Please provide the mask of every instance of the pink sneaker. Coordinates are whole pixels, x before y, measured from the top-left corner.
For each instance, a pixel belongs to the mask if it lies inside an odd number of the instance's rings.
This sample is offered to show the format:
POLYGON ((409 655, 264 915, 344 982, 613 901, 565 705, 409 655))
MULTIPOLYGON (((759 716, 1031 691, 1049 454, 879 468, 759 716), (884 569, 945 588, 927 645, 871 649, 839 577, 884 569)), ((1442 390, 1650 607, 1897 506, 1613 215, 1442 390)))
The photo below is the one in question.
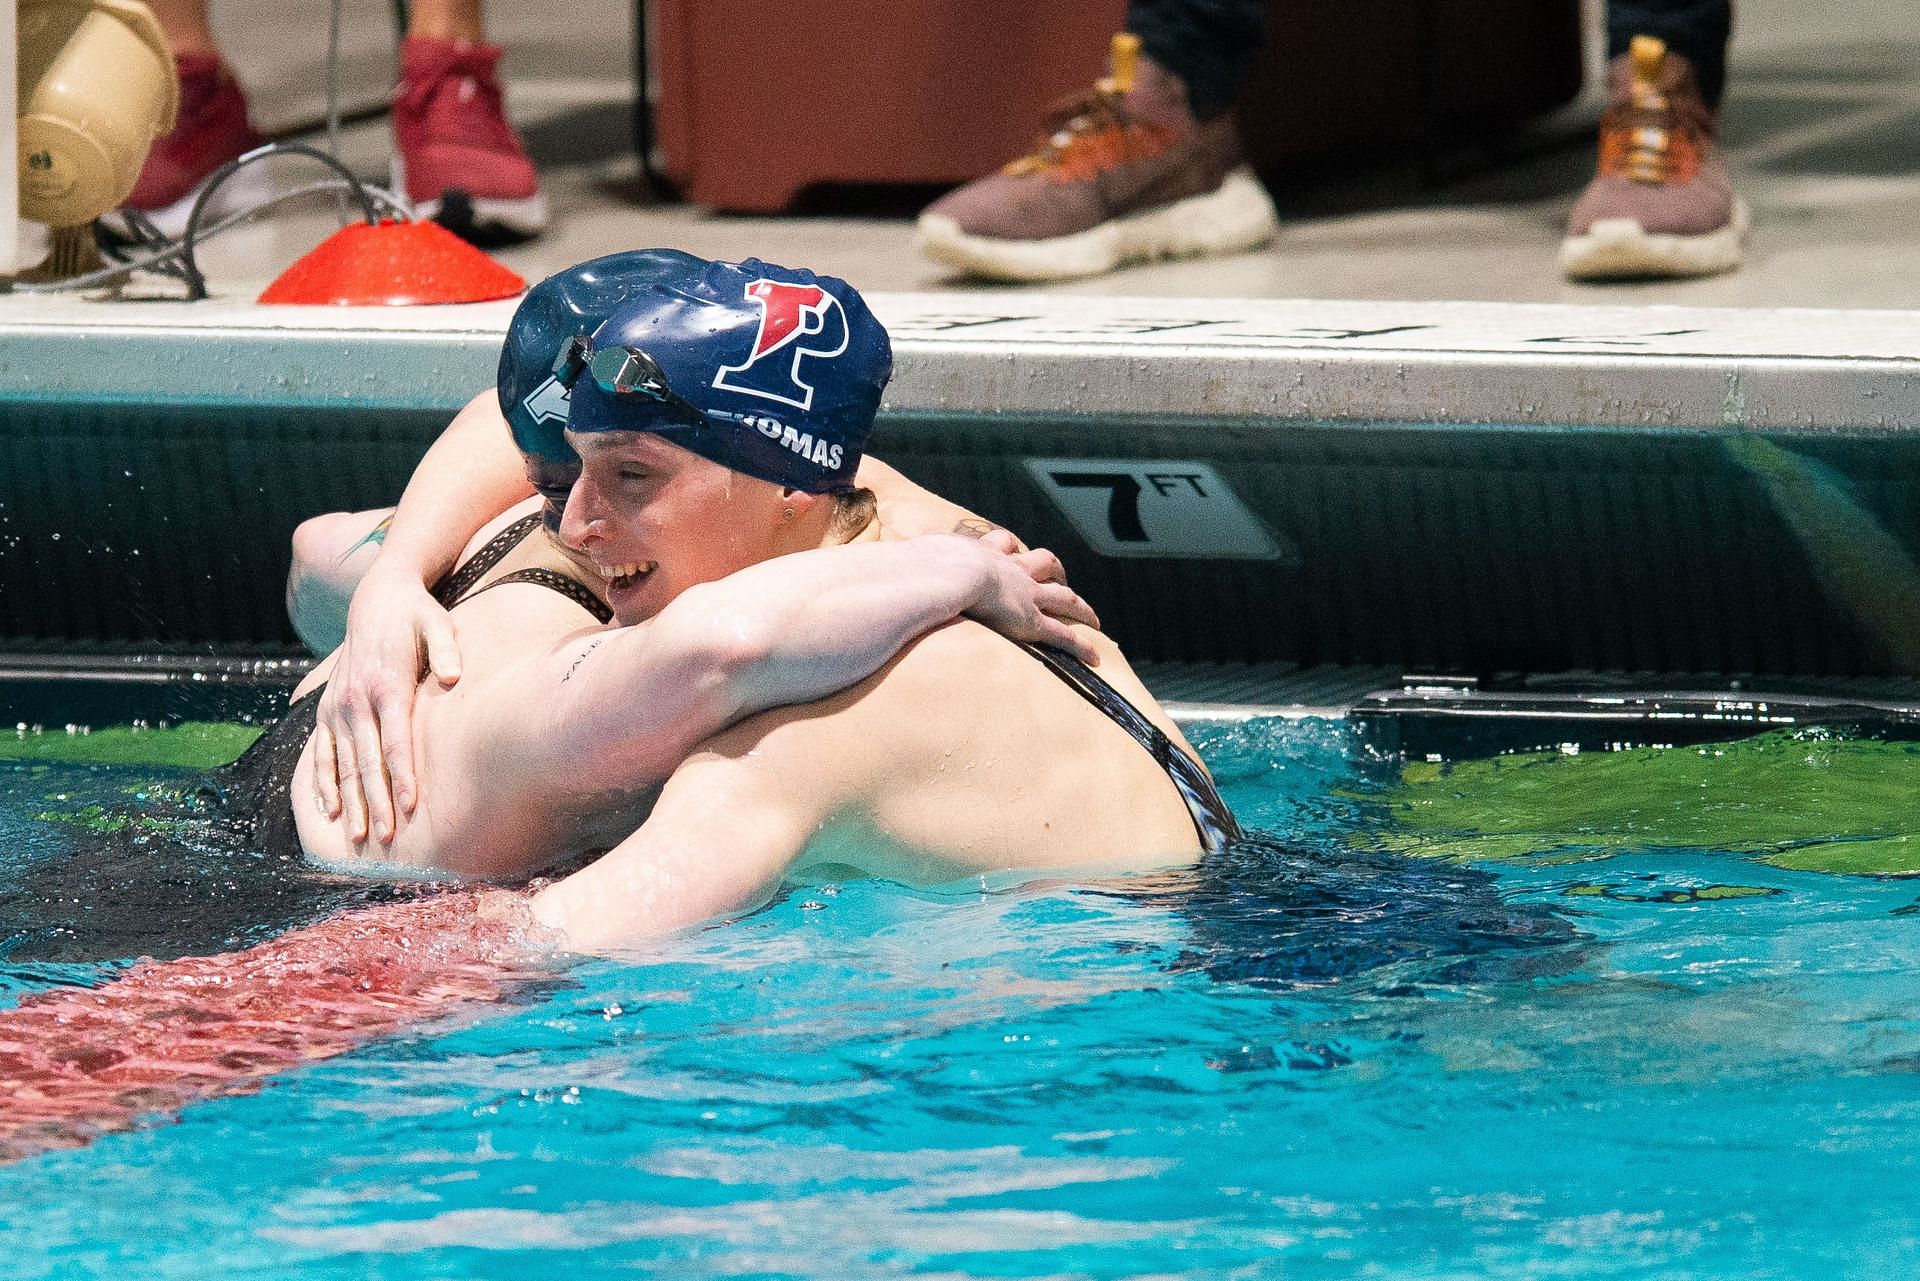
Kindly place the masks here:
POLYGON ((1610 67, 1612 101, 1601 122, 1599 171, 1573 207, 1560 256, 1565 275, 1576 280, 1699 277, 1738 266, 1751 221, 1746 205, 1735 195, 1724 156, 1716 141, 1716 116, 1703 101, 1690 63, 1656 38, 1638 35, 1610 67))
MULTIPOLYGON (((262 142, 247 120, 247 103, 238 83, 217 56, 194 53, 175 55, 181 93, 175 129, 154 141, 126 207, 144 213, 163 232, 173 237, 181 233, 203 181, 219 167, 262 142)), ((221 186, 204 217, 216 217, 260 186, 257 165, 221 186)))
POLYGON ((1274 208, 1261 183, 1242 162, 1231 118, 1196 123, 1188 107, 1186 85, 1141 53, 1137 37, 1124 33, 1113 39, 1111 75, 1057 110, 1045 138, 1033 153, 949 193, 922 212, 917 225, 919 247, 926 256, 970 276, 1005 281, 1046 281, 1098 275, 1129 263, 1165 258, 1241 252, 1265 244, 1278 232, 1274 208))
POLYGON ((394 99, 393 122, 396 143, 393 182, 419 212, 475 243, 497 244, 532 238, 547 226, 547 206, 533 166, 504 112, 502 90, 495 70, 503 51, 494 45, 409 36, 401 48, 402 77, 394 99))

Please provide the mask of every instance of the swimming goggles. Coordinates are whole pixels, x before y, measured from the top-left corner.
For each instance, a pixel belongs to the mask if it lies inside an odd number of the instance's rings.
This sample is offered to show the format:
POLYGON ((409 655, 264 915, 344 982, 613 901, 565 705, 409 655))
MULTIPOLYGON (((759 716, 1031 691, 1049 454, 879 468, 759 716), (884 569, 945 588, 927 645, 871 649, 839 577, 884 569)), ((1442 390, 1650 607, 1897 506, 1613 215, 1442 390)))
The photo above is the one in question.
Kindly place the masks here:
POLYGON ((590 336, 575 334, 553 364, 553 375, 570 392, 583 372, 590 374, 601 390, 616 397, 638 396, 670 409, 690 424, 698 426, 718 426, 710 415, 672 389, 658 362, 643 350, 630 346, 609 347, 595 352, 590 336))

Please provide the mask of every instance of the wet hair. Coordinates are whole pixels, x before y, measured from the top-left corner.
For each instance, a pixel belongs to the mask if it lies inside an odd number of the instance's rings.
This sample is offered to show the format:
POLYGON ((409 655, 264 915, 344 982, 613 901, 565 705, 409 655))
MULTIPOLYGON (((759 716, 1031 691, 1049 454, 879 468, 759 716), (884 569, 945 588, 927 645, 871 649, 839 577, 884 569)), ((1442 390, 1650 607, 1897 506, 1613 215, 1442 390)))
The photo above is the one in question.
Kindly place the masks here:
POLYGON ((829 529, 829 537, 837 542, 845 542, 857 536, 878 517, 878 500, 873 490, 865 488, 855 488, 829 496, 835 507, 829 529))

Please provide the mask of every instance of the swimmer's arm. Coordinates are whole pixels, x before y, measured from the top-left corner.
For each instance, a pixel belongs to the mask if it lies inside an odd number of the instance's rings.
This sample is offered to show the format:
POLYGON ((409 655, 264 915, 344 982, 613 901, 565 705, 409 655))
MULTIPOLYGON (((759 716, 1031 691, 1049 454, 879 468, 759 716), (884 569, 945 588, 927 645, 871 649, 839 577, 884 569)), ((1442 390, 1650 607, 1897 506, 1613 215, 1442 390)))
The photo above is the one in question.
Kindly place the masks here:
POLYGON ((955 532, 977 537, 1000 527, 962 506, 952 502, 910 480, 894 468, 869 455, 862 459, 855 482, 872 491, 879 505, 881 523, 897 536, 910 537, 926 534, 955 532))
POLYGON ((431 584, 450 570, 466 545, 486 523, 534 492, 500 411, 495 393, 489 389, 474 397, 440 435, 417 466, 396 509, 379 556, 370 572, 405 576, 418 584, 431 584))
MULTIPOLYGON (((705 921, 742 914, 767 903, 814 833, 832 818, 830 795, 846 790, 839 770, 829 762, 803 780, 781 764, 790 753, 776 747, 763 754, 761 736, 742 726, 687 760, 669 779, 646 824, 597 861, 534 895, 529 905, 535 921, 557 935, 556 944, 566 952, 615 953, 705 921)), ((804 726, 802 739, 818 739, 804 726)))
POLYGON ((1095 622, 1091 609, 1060 581, 1059 562, 1045 551, 1008 554, 999 540, 943 536, 836 547, 779 557, 684 592, 647 624, 596 632, 568 641, 512 686, 514 707, 494 707, 492 738, 510 744, 523 765, 533 753, 551 753, 540 768, 582 790, 627 789, 665 776, 694 746, 726 726, 765 708, 817 699, 865 678, 921 633, 965 613, 1013 637, 1091 653, 1068 622, 1095 622))
POLYGON ((443 685, 452 686, 462 674, 457 641, 448 613, 432 596, 428 588, 452 567, 462 549, 487 522, 533 492, 492 390, 475 396, 432 445, 408 482, 379 552, 355 591, 348 612, 346 638, 336 656, 336 675, 323 694, 318 721, 322 752, 316 778, 329 818, 343 815, 356 842, 370 832, 384 842, 397 830, 396 812, 411 814, 419 801, 410 721, 423 664, 443 685))

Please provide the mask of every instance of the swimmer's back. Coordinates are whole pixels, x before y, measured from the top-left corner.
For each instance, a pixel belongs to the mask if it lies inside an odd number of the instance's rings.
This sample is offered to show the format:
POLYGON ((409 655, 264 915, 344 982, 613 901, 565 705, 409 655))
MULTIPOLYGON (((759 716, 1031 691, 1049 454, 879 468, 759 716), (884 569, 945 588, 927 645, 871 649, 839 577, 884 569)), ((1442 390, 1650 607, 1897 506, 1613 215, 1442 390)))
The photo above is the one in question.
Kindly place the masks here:
MULTIPOLYGON (((810 788, 823 797, 819 834, 794 866, 849 863, 870 874, 930 884, 1014 867, 1123 871, 1191 863, 1201 852, 1195 823, 1180 792, 1146 748, 1030 654, 976 623, 962 620, 928 633, 872 678, 818 704, 763 713, 711 741, 711 751, 776 763, 768 786, 803 805, 810 788)), ((1097 670, 1183 750, 1190 750, 1108 639, 1096 637, 1103 661, 1097 670)))

